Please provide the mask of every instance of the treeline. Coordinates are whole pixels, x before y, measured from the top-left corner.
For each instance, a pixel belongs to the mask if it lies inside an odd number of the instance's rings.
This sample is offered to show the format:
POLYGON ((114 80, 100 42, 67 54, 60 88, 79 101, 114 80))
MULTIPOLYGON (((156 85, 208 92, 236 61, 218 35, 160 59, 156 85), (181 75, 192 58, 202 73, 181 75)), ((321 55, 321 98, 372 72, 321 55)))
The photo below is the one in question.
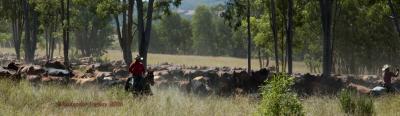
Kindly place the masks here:
MULTIPOLYGON (((398 13, 400 1, 396 0, 369 1, 361 0, 311 0, 307 1, 279 0, 256 0, 251 3, 251 25, 252 38, 258 48, 260 47, 270 55, 275 56, 271 51, 277 53, 278 58, 282 71, 286 70, 288 60, 288 56, 293 56, 293 60, 300 60, 305 62, 310 71, 320 73, 323 60, 328 61, 326 64, 334 73, 345 74, 358 74, 362 73, 379 74, 381 70, 379 69, 385 64, 390 64, 396 67, 400 67, 400 45, 400 30, 398 22, 398 13), (276 32, 277 42, 274 44, 273 25, 276 25, 276 32), (290 47, 294 48, 292 54, 288 53, 290 47), (290 29, 294 30, 292 34, 288 34, 290 29), (329 34, 323 32, 325 30, 329 29, 329 34), (322 7, 324 4, 331 7, 322 7), (330 25, 323 25, 328 22, 330 25), (272 14, 276 14, 274 19, 272 14), (292 21, 289 21, 290 17, 292 17, 292 21), (289 27, 289 22, 293 22, 289 27), (274 50, 275 45, 278 49, 274 50), (290 39, 292 43, 288 43, 290 39), (290 1, 294 3, 289 4, 290 1), (324 39, 328 37, 331 39, 324 39)), ((235 3, 243 3, 236 6, 247 5, 245 0, 229 0, 235 3)), ((244 22, 241 28, 248 26, 244 22)))
POLYGON ((111 23, 112 19, 109 17, 101 17, 96 11, 97 7, 97 3, 93 2, 78 0, 69 1, 61 0, 38 0, 34 1, 22 0, 7 0, 0 3, 0 14, 1 12, 0 20, 1 24, 0 31, 0 42, 2 42, 5 47, 14 47, 17 55, 17 59, 21 58, 21 52, 28 56, 23 57, 28 58, 31 62, 36 52, 37 47, 46 51, 46 56, 50 59, 54 57, 54 51, 56 48, 63 49, 63 46, 68 46, 74 49, 67 49, 67 51, 73 51, 73 54, 80 54, 80 56, 99 56, 104 54, 113 41, 113 28, 111 23), (67 34, 69 39, 65 40, 67 34), (23 52, 20 48, 24 48, 23 52), (68 29, 68 34, 66 30, 66 29, 68 29))
MULTIPOLYGON (((196 8, 194 16, 190 18, 185 18, 173 11, 168 15, 162 15, 154 22, 149 50, 153 53, 175 54, 222 56, 246 57, 245 38, 243 31, 236 31, 228 26, 220 15, 224 9, 224 5, 212 6, 214 7, 201 6, 196 8)), ((86 56, 100 56, 104 54, 108 48, 114 47, 113 44, 117 39, 115 19, 103 13, 101 4, 94 2, 90 2, 77 0, 72 3, 73 7, 71 10, 71 23, 69 27, 71 31, 70 37, 71 41, 70 47, 73 55, 86 56)), ((35 2, 30 3, 35 6, 32 10, 36 12, 40 12, 47 15, 39 15, 37 22, 38 27, 37 38, 38 48, 48 50, 49 57, 53 57, 54 49, 58 48, 62 49, 63 40, 63 27, 60 22, 61 17, 56 14, 62 11, 59 1, 52 1, 40 0, 35 2)), ((12 19, 9 19, 8 16, 4 16, 1 21, 3 26, 0 29, 0 37, 4 47, 13 47, 16 45, 15 40, 20 40, 25 36, 23 30, 19 31, 21 35, 16 38, 12 39, 12 19)), ((136 41, 132 41, 132 49, 137 50, 139 43, 137 42, 138 33, 133 32, 136 41)), ((4 9, 3 12, 6 13, 13 11, 15 9, 9 9, 9 11, 4 9)), ((137 23, 137 18, 133 20, 137 23)), ((22 26, 17 29, 23 29, 22 26)))
POLYGON ((243 31, 236 31, 231 28, 226 24, 224 20, 219 14, 224 10, 224 6, 219 5, 211 7, 204 6, 200 6, 196 8, 194 15, 191 19, 183 18, 178 13, 173 13, 170 15, 164 16, 157 22, 153 26, 154 30, 152 34, 151 41, 152 41, 149 50, 154 53, 173 54, 205 55, 214 56, 225 56, 242 57, 246 57, 245 40, 245 36, 243 31))
MULTIPOLYGON (((383 64, 391 64, 396 67, 400 67, 400 39, 399 35, 400 29, 398 22, 398 13, 400 1, 396 0, 382 1, 348 0, 332 0, 326 4, 321 0, 298 1, 290 0, 229 0, 226 4, 209 7, 203 6, 196 8, 194 15, 190 19, 184 18, 170 10, 172 6, 179 7, 181 0, 165 1, 143 0, 96 0, 92 1, 80 0, 5 0, 0 2, 0 45, 14 47, 17 56, 31 60, 37 47, 46 49, 46 55, 51 59, 55 48, 67 45, 67 51, 84 56, 101 56, 111 47, 114 41, 118 41, 117 45, 122 49, 124 61, 129 64, 132 59, 132 50, 137 51, 145 57, 148 51, 155 53, 245 57, 252 52, 250 57, 264 59, 273 58, 276 62, 276 67, 282 71, 291 69, 290 65, 293 60, 304 61, 311 72, 320 72, 323 60, 325 65, 337 73, 362 73, 367 72, 376 74, 383 64), (251 41, 249 53, 247 43, 251 41), (321 7, 326 5, 331 7, 321 7)), ((260 59, 261 64, 268 65, 268 62, 264 64, 260 59)))
POLYGON ((0 30, 1 41, 7 46, 13 46, 17 55, 17 59, 20 60, 23 54, 26 63, 30 63, 34 60, 38 46, 46 50, 46 60, 52 60, 55 48, 62 48, 65 65, 69 65, 69 54, 73 53, 73 56, 100 56, 104 54, 108 48, 112 47, 112 42, 117 40, 122 51, 125 63, 130 64, 132 61, 132 52, 131 50, 135 31, 137 33, 138 39, 134 42, 139 44, 138 49, 139 54, 144 57, 144 64, 146 64, 150 38, 152 23, 159 16, 171 13, 170 8, 178 7, 182 0, 157 1, 158 0, 66 0, 2 0, 0 3, 0 30))

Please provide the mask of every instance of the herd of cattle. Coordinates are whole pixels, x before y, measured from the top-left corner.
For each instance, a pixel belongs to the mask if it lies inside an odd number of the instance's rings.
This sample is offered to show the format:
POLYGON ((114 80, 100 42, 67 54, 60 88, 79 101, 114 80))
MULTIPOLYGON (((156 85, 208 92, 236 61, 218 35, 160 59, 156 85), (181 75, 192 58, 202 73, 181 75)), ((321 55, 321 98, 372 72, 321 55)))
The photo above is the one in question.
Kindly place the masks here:
MULTIPOLYGON (((219 67, 204 67, 176 65, 164 63, 162 64, 148 66, 149 75, 154 75, 154 87, 161 89, 172 87, 178 87, 182 92, 203 95, 215 94, 223 96, 228 96, 238 94, 255 93, 259 93, 260 88, 266 80, 270 79, 275 73, 264 68, 247 74, 246 69, 239 68, 219 67)), ((65 67, 61 61, 54 61, 48 62, 44 60, 38 60, 33 64, 40 64, 42 65, 25 64, 21 64, 10 61, 0 61, 8 65, 0 68, 0 78, 6 78, 14 80, 27 80, 35 84, 44 84, 48 83, 65 84, 73 84, 79 86, 97 85, 101 87, 123 86, 130 75, 122 61, 115 61, 107 63, 97 63, 91 58, 82 58, 77 62, 73 62, 71 67, 65 67)), ((352 75, 332 75, 332 78, 322 78, 318 75, 302 74, 294 74, 295 82, 293 89, 297 91, 300 95, 309 95, 315 93, 334 93, 347 86, 352 82, 372 87, 379 84, 380 77, 373 75, 356 76, 352 75)), ((395 81, 395 85, 400 85, 400 81, 395 81)))

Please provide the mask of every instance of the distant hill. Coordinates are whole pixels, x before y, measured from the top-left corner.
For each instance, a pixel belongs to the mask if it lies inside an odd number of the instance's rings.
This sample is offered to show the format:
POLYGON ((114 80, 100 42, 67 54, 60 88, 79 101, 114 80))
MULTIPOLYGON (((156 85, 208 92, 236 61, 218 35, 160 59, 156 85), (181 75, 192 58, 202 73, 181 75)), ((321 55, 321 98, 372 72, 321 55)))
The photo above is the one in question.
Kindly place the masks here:
POLYGON ((183 10, 193 10, 198 6, 202 5, 211 6, 220 4, 224 4, 226 0, 183 0, 181 6, 179 8, 183 10))
POLYGON ((209 6, 213 6, 221 4, 226 4, 224 3, 228 0, 183 0, 181 5, 180 5, 178 9, 175 9, 175 12, 178 12, 182 16, 190 20, 194 13, 194 11, 197 7, 202 5, 209 6))

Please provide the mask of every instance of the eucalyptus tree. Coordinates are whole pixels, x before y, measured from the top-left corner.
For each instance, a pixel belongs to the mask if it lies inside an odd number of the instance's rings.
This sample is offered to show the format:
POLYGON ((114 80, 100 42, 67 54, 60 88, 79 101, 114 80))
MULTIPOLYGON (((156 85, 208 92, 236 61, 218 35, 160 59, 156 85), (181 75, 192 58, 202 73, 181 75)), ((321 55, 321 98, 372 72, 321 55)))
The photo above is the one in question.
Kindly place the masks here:
POLYGON ((137 21, 137 26, 139 41, 139 55, 143 57, 145 66, 147 65, 147 55, 150 41, 153 19, 158 17, 153 17, 154 13, 161 13, 165 15, 171 14, 170 13, 170 7, 172 6, 177 7, 181 4, 182 0, 167 0, 169 1, 163 0, 136 0, 137 16, 138 23, 137 21), (144 3, 147 3, 147 6, 144 5, 144 3))
POLYGON ((234 27, 236 29, 242 25, 242 20, 245 20, 247 24, 247 50, 248 48, 247 55, 247 61, 248 65, 247 69, 249 74, 251 74, 251 45, 252 47, 251 40, 251 26, 250 22, 251 14, 251 1, 249 0, 228 0, 226 4, 226 8, 222 15, 228 22, 230 26, 234 27))
POLYGON ((23 19, 24 15, 23 14, 24 10, 23 8, 24 4, 24 0, 3 0, 1 1, 0 2, 0 13, 2 14, 0 17, 0 18, 9 20, 11 21, 12 35, 13 44, 18 61, 19 60, 21 56, 20 51, 21 45, 21 40, 23 29, 24 23, 23 19))
POLYGON ((35 1, 36 5, 35 9, 38 13, 39 11, 41 15, 39 15, 39 21, 42 25, 44 32, 46 55, 47 60, 52 60, 54 55, 55 43, 55 37, 53 33, 54 33, 57 31, 59 24, 60 17, 59 15, 61 8, 61 4, 59 4, 59 2, 55 0, 37 0, 35 1))
POLYGON ((138 32, 138 41, 139 55, 143 57, 145 66, 147 65, 147 55, 149 46, 153 20, 159 18, 158 15, 166 15, 170 14, 170 10, 171 6, 178 7, 181 3, 182 0, 167 0, 169 1, 161 0, 121 0, 123 1, 115 0, 102 0, 99 5, 98 12, 102 12, 104 14, 109 15, 113 15, 115 21, 117 26, 117 30, 118 38, 123 53, 123 57, 126 64, 130 64, 132 62, 132 58, 131 47, 135 33, 138 32), (136 10, 137 22, 134 22, 133 17, 135 5, 136 3, 136 10), (122 23, 120 23, 120 19, 119 17, 122 13, 122 23), (134 31, 133 29, 134 25, 136 27, 134 31), (122 24, 122 29, 120 28, 122 24))
POLYGON ((319 2, 320 4, 321 18, 323 34, 324 37, 323 42, 323 76, 325 77, 329 77, 332 69, 331 51, 332 53, 331 46, 331 36, 332 12, 333 0, 320 0, 319 2))

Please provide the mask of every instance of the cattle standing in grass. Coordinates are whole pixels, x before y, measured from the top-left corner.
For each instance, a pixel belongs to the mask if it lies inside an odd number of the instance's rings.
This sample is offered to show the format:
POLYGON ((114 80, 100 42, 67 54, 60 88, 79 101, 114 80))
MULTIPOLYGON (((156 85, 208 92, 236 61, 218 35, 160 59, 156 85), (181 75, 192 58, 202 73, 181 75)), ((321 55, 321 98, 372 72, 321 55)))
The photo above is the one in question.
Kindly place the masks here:
POLYGON ((17 73, 18 76, 21 77, 28 75, 38 75, 42 74, 46 72, 45 69, 44 70, 41 66, 33 65, 28 65, 24 66, 21 66, 16 73, 17 73))
POLYGON ((14 73, 15 75, 15 71, 8 70, 6 69, 0 68, 0 77, 9 77, 13 75, 14 73))
POLYGON ((63 62, 57 61, 51 61, 53 62, 48 62, 43 66, 46 68, 63 69, 67 69, 69 68, 62 63, 63 62))
POLYGON ((16 62, 12 62, 8 64, 7 67, 3 67, 4 69, 16 71, 19 69, 19 64, 14 63, 16 62))
POLYGON ((210 78, 208 77, 200 76, 195 78, 190 81, 190 91, 195 94, 198 95, 202 96, 209 95, 211 92, 212 94, 211 89, 209 85, 210 81, 210 78))

